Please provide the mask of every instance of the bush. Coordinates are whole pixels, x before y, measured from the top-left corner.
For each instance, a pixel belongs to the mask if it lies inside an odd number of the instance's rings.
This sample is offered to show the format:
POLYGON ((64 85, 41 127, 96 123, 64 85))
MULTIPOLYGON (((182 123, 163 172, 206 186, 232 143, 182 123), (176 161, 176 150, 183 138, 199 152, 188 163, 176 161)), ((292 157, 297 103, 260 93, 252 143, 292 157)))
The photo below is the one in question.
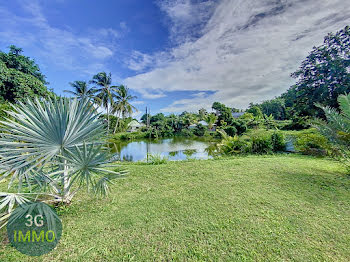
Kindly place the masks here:
POLYGON ((194 135, 199 136, 203 136, 205 133, 207 129, 206 127, 201 124, 198 124, 194 130, 193 131, 194 135))
POLYGON ((240 120, 235 120, 232 122, 232 126, 236 128, 238 136, 239 135, 240 135, 247 131, 247 126, 246 121, 242 120, 238 119, 240 120))
POLYGON ((280 130, 286 130, 291 126, 292 122, 292 120, 275 120, 275 127, 280 130))
POLYGON ((193 136, 193 134, 192 130, 184 128, 185 129, 182 129, 179 133, 180 136, 189 137, 193 136))
POLYGON ((274 152, 278 152, 283 151, 285 150, 286 144, 284 135, 280 132, 275 132, 271 135, 271 139, 273 150, 274 152))
POLYGON ((261 154, 268 154, 273 152, 273 144, 271 138, 271 136, 263 135, 265 136, 258 136, 252 137, 252 147, 251 151, 252 153, 261 154))
POLYGON ((308 117, 304 117, 296 116, 292 118, 292 122, 288 124, 283 127, 284 130, 301 130, 310 128, 310 121, 308 117))
POLYGON ((111 135, 111 140, 114 141, 124 141, 136 139, 144 138, 146 137, 146 133, 140 132, 125 132, 121 133, 118 133, 112 136, 111 135))
POLYGON ((229 127, 225 127, 224 130, 225 131, 227 135, 232 136, 233 136, 237 134, 237 129, 233 126, 227 126, 229 127))
POLYGON ((157 154, 151 155, 153 154, 148 154, 148 158, 147 163, 151 165, 157 165, 164 164, 168 162, 168 158, 160 155, 161 154, 157 154))
POLYGON ((251 145, 250 141, 242 139, 236 135, 233 137, 229 136, 225 133, 223 133, 224 138, 221 142, 221 143, 217 145, 218 151, 221 154, 227 155, 240 154, 249 153, 251 150, 251 145))
POLYGON ((9 117, 9 116, 7 112, 5 111, 12 111, 12 106, 11 108, 10 104, 6 103, 0 103, 0 120, 6 120, 4 119, 9 117))
POLYGON ((221 134, 219 133, 221 132, 215 131, 209 131, 211 132, 207 132, 210 138, 212 138, 216 140, 217 139, 221 139, 223 138, 221 134))
POLYGON ((172 128, 171 127, 166 125, 166 126, 163 127, 160 132, 160 136, 163 137, 170 137, 174 136, 174 132, 172 128))
POLYGON ((298 135, 295 142, 295 146, 296 150, 302 153, 302 154, 318 156, 325 156, 331 154, 331 147, 326 138, 320 134, 316 133, 303 133, 298 135))

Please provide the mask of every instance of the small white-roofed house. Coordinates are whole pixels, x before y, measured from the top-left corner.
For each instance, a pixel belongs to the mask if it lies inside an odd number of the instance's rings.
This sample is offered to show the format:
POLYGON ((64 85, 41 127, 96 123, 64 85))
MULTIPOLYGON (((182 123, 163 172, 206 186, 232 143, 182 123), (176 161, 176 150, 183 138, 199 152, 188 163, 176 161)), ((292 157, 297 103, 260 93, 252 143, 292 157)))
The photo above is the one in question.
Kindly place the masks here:
POLYGON ((197 127, 197 125, 201 124, 203 126, 207 128, 210 130, 208 131, 215 131, 216 129, 216 124, 213 124, 212 128, 209 129, 209 127, 209 125, 206 121, 202 120, 203 121, 199 121, 197 124, 193 124, 189 126, 189 129, 193 129, 197 127))
POLYGON ((139 130, 140 128, 144 126, 144 124, 142 124, 135 120, 132 120, 128 125, 127 133, 128 132, 135 132, 139 130))

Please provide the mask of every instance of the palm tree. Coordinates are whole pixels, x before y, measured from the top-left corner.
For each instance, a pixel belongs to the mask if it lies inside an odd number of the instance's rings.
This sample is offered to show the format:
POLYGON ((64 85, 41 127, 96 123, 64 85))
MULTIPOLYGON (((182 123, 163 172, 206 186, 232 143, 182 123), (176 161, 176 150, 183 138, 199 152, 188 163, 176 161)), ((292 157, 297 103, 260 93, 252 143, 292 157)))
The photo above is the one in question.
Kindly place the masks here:
POLYGON ((107 116, 107 133, 109 133, 110 119, 109 120, 110 111, 114 103, 113 97, 115 92, 116 92, 117 88, 116 86, 111 86, 112 81, 112 77, 110 72, 107 76, 107 72, 101 72, 93 76, 93 79, 89 82, 95 85, 98 90, 97 89, 97 94, 96 96, 98 104, 103 106, 106 110, 107 116))
POLYGON ((37 100, 33 101, 27 100, 25 104, 21 102, 14 106, 10 113, 11 117, 1 122, 2 128, 0 135, 0 172, 3 176, 0 179, 10 178, 9 187, 14 184, 20 193, 0 193, 0 214, 4 214, 3 209, 8 204, 7 216, 11 211, 13 206, 28 201, 29 198, 49 203, 69 203, 83 184, 97 193, 107 193, 111 176, 118 176, 122 173, 113 171, 106 168, 111 167, 109 153, 101 147, 105 144, 101 139, 103 129, 99 115, 87 99, 82 100, 63 98, 59 98, 51 100, 37 100))
POLYGON ((69 83, 74 89, 74 91, 68 90, 64 90, 64 92, 69 93, 75 96, 79 100, 85 99, 86 98, 90 100, 94 100, 97 90, 95 88, 91 88, 89 87, 87 82, 85 81, 75 81, 69 83))
POLYGON ((348 169, 350 169, 350 93, 345 95, 340 95, 338 98, 339 110, 327 106, 325 107, 317 103, 316 106, 322 109, 326 117, 327 121, 319 120, 321 119, 316 120, 314 126, 319 130, 321 134, 325 136, 328 140, 342 157, 343 162, 345 163, 348 169))
POLYGON ((211 130, 213 127, 213 126, 217 120, 219 118, 213 113, 206 115, 205 119, 208 124, 208 128, 211 130))
POLYGON ((114 133, 116 133, 120 116, 121 114, 123 121, 126 117, 131 116, 135 109, 135 111, 137 111, 136 107, 130 104, 130 101, 136 98, 136 96, 132 96, 130 93, 130 89, 126 87, 123 85, 119 86, 118 86, 114 95, 116 101, 114 105, 113 112, 118 114, 117 115, 117 121, 114 129, 114 133))

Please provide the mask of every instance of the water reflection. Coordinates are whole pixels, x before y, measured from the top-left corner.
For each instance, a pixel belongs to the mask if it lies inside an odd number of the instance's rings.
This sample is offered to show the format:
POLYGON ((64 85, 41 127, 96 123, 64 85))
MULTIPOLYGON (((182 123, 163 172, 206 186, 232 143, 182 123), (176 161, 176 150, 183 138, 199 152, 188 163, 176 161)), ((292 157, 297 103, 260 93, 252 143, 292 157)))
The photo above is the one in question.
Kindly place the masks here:
POLYGON ((146 160, 148 154, 159 154, 167 157, 171 160, 183 160, 191 158, 196 159, 207 159, 212 157, 211 150, 207 149, 213 147, 214 142, 210 142, 199 139, 176 137, 177 138, 152 140, 150 139, 131 141, 122 141, 117 143, 113 143, 109 145, 113 153, 115 153, 118 159, 124 161, 139 161, 146 160))

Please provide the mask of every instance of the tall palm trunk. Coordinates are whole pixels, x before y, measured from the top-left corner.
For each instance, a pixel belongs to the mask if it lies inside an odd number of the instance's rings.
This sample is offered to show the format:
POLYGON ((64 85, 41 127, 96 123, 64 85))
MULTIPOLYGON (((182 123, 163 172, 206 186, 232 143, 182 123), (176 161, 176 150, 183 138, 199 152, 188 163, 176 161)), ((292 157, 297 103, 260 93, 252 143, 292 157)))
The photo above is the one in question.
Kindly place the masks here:
POLYGON ((122 111, 118 111, 116 123, 113 134, 115 134, 119 123, 120 113, 122 111))
POLYGON ((106 106, 107 112, 107 134, 109 134, 110 119, 109 118, 109 109, 108 102, 106 106))
POLYGON ((70 186, 70 180, 68 172, 68 169, 67 160, 64 160, 63 163, 63 168, 61 194, 60 199, 56 199, 56 203, 57 202, 69 203, 71 199, 70 196, 70 189, 69 184, 70 186))

